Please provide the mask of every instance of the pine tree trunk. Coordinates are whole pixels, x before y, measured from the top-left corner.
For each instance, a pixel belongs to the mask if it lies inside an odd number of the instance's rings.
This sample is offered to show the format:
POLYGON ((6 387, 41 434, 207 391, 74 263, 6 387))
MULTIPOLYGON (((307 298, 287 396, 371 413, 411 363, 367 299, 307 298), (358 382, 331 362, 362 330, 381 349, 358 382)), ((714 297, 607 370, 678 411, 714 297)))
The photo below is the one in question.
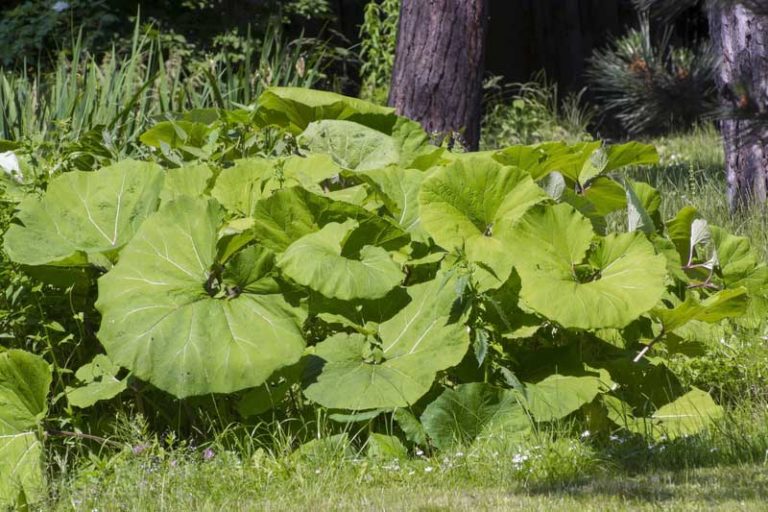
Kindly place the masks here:
POLYGON ((723 106, 729 113, 721 126, 725 144, 726 170, 729 204, 732 210, 738 210, 753 202, 765 203, 768 187, 768 127, 764 121, 750 120, 757 113, 765 114, 768 110, 768 13, 758 14, 741 4, 735 2, 731 7, 714 6, 710 8, 711 35, 715 50, 721 59, 716 79, 723 106))
POLYGON ((480 130, 482 83, 488 10, 488 0, 402 0, 397 45, 389 103, 400 114, 420 122, 429 133, 436 134, 438 139, 459 133, 463 145, 472 150, 478 149, 480 130))

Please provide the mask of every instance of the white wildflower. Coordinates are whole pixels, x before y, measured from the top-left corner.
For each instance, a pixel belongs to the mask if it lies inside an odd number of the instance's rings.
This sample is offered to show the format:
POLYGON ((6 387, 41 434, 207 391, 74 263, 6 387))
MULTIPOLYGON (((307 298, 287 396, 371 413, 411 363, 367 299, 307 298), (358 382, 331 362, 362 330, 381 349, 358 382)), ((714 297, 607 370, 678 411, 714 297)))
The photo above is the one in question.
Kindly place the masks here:
POLYGON ((515 454, 512 459, 513 464, 514 464, 519 467, 524 463, 530 458, 528 454, 522 453, 518 454, 515 454))
POLYGON ((9 151, 0 153, 0 169, 17 181, 22 183, 23 177, 18 158, 13 151, 9 151))
POLYGON ((427 474, 428 473, 432 472, 434 468, 432 466, 428 466, 424 468, 424 470, 427 474))
POLYGON ((68 9, 69 9, 70 5, 68 2, 64 1, 58 1, 52 5, 51 9, 58 13, 60 13, 68 9))
POLYGON ((581 439, 585 439, 591 436, 591 432, 589 430, 585 430, 585 431, 581 433, 581 439))

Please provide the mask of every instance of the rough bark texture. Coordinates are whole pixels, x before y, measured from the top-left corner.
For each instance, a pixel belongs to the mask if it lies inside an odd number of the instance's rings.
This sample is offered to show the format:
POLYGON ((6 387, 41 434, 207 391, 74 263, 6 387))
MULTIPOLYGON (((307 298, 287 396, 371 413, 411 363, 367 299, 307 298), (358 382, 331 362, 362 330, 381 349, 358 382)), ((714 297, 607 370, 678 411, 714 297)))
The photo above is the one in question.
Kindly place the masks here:
POLYGON ((438 138, 457 132, 461 134, 463 144, 470 149, 477 149, 480 129, 482 83, 488 10, 488 0, 402 0, 397 46, 389 102, 400 114, 420 122, 429 133, 437 134, 438 138))
POLYGON ((728 187, 728 200, 732 210, 740 209, 752 202, 765 203, 768 186, 768 127, 764 121, 749 120, 757 114, 765 115, 768 111, 768 14, 759 15, 740 4, 725 7, 715 4, 710 10, 711 35, 716 50, 722 59, 716 79, 724 108, 730 112, 722 123, 722 130, 725 141, 726 168, 728 187))

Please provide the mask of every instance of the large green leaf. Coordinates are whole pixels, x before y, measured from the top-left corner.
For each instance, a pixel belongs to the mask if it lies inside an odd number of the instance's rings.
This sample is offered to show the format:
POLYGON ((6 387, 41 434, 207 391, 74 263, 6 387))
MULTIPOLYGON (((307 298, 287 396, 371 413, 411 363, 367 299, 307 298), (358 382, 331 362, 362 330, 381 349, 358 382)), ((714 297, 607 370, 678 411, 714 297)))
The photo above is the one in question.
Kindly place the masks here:
POLYGON ((597 141, 569 145, 561 144, 550 144, 545 146, 547 153, 547 158, 532 171, 533 179, 539 179, 549 172, 557 171, 575 183, 579 182, 584 186, 587 181, 581 181, 583 175, 587 177, 595 172, 587 170, 597 166, 599 171, 596 175, 600 173, 605 160, 604 158, 595 158, 596 152, 602 151, 602 142, 597 141))
POLYGON ((716 259, 723 285, 729 289, 744 287, 753 295, 764 295, 768 290, 768 268, 762 259, 751 245, 749 239, 729 234, 724 230, 716 226, 710 226, 711 239, 716 255, 716 259))
MULTIPOLYGON (((582 152, 574 152, 583 158, 591 151, 584 159, 576 181, 585 186, 598 177, 626 166, 656 164, 659 160, 658 154, 654 146, 634 142, 630 142, 625 144, 602 147, 595 147, 593 143, 587 143, 581 146, 576 144, 575 148, 583 148, 582 152)), ((574 164, 579 160, 573 160, 574 164)))
POLYGON ((641 231, 647 234, 655 233, 661 230, 663 226, 660 218, 659 209, 661 205, 661 197, 657 190, 647 184, 626 179, 624 183, 627 199, 628 231, 641 231))
POLYGON ((589 184, 584 190, 583 195, 595 208, 595 213, 599 216, 603 217, 615 211, 625 208, 627 205, 626 193, 623 187, 615 181, 609 178, 600 176, 589 182, 589 184))
POLYGON ((347 241, 347 247, 357 244, 358 249, 365 245, 377 245, 388 249, 396 249, 408 243, 408 236, 399 226, 358 206, 314 194, 300 187, 294 187, 289 189, 279 190, 267 199, 258 202, 253 213, 254 224, 252 230, 254 237, 264 245, 277 253, 283 252, 294 242, 304 236, 315 232, 330 222, 342 223, 349 219, 356 220, 361 227, 353 233, 354 239, 347 241))
POLYGON ((519 396, 515 391, 499 389, 484 383, 471 383, 458 386, 455 390, 449 388, 427 407, 421 417, 421 422, 434 445, 443 451, 455 447, 468 445, 477 438, 484 435, 495 434, 503 435, 505 439, 523 435, 529 431, 531 424, 528 414, 521 405, 519 396))
POLYGON ((77 171, 63 174, 51 182, 45 195, 40 199, 31 197, 22 203, 17 217, 22 225, 12 225, 5 235, 5 249, 11 259, 17 262, 29 265, 45 265, 69 258, 81 252, 91 255, 110 252, 120 248, 130 239, 146 217, 157 208, 158 198, 163 185, 163 173, 161 168, 155 164, 126 160, 95 172, 83 172, 77 171))
POLYGON ((427 174, 413 169, 403 169, 395 166, 360 173, 362 177, 380 198, 397 223, 405 230, 425 241, 424 231, 421 227, 419 210, 418 197, 421 184, 427 174))
POLYGON ((603 381, 600 377, 587 375, 581 376, 573 376, 554 374, 534 384, 530 383, 525 383, 525 405, 536 421, 552 421, 561 419, 576 411, 585 405, 593 401, 597 395, 609 390, 609 383, 603 381))
MULTIPOLYGON (((99 296, 97 307, 102 314, 102 324, 98 335, 112 361, 130 370, 133 374, 178 397, 215 393, 225 393, 260 385, 276 370, 296 362, 303 352, 304 344, 296 311, 271 287, 265 273, 272 267, 268 264, 254 264, 262 259, 256 254, 246 259, 261 272, 229 271, 225 268, 222 276, 218 276, 215 261, 217 234, 222 218, 216 201, 184 197, 167 205, 146 221, 130 244, 125 249, 114 269, 99 280, 99 296), (233 286, 225 286, 225 277, 231 273, 242 278, 233 286), (267 286, 258 286, 265 279, 267 286)), ((237 265, 240 260, 234 259, 230 264, 237 265)))
POLYGON ((462 360, 469 346, 469 336, 461 314, 456 307, 457 298, 452 284, 439 277, 433 281, 407 288, 413 300, 395 316, 379 326, 378 337, 367 337, 361 334, 337 334, 317 345, 309 367, 305 391, 307 397, 325 407, 354 410, 405 407, 414 403, 429 390, 438 371, 454 366, 462 360))
POLYGON ((442 154, 442 150, 430 144, 427 136, 419 124, 405 119, 398 119, 390 135, 374 129, 366 127, 354 122, 342 120, 324 120, 311 123, 299 138, 299 144, 312 153, 330 155, 336 164, 346 169, 357 172, 381 168, 390 165, 398 165, 403 168, 425 169, 434 165, 442 154))
POLYGON ((683 303, 672 309, 656 308, 652 310, 652 314, 662 325, 666 332, 671 332, 684 326, 692 321, 698 321, 710 323, 715 323, 728 318, 736 318, 743 315, 747 309, 749 297, 745 288, 723 290, 705 299, 701 300, 690 291, 683 303))
POLYGON ((258 201, 263 198, 268 197, 275 190, 280 188, 278 183, 268 183, 274 172, 275 166, 274 161, 261 158, 251 158, 236 161, 233 166, 223 170, 217 178, 211 195, 230 212, 249 217, 253 212, 258 201))
POLYGON ((672 241, 677 249, 681 261, 684 265, 689 261, 690 255, 691 228, 694 221, 699 218, 699 214, 695 208, 691 206, 686 206, 679 211, 677 215, 666 223, 666 229, 668 238, 672 241))
POLYGON ((529 308, 567 328, 590 329, 625 326, 656 305, 665 289, 666 262, 663 256, 656 255, 652 244, 640 233, 613 235, 596 239, 589 221, 565 203, 551 207, 537 207, 524 217, 510 233, 510 245, 519 249, 512 254, 522 282, 521 298, 529 308))
POLYGON ((715 403, 710 394, 695 388, 689 392, 672 402, 656 410, 652 417, 657 431, 668 438, 674 438, 696 434, 723 416, 724 412, 722 408, 715 403))
POLYGON ((391 318, 410 302, 410 297, 404 287, 397 287, 381 299, 345 301, 327 298, 318 293, 310 293, 308 304, 309 315, 316 315, 328 323, 339 324, 355 328, 360 328, 372 323, 379 324, 391 318))
POLYGON ((174 169, 170 169, 166 171, 164 186, 159 198, 163 203, 172 201, 180 196, 185 195, 192 197, 199 197, 205 193, 213 176, 213 172, 207 164, 194 164, 174 169))
POLYGON ((21 491, 28 497, 36 498, 42 491, 44 479, 41 456, 42 448, 37 431, 39 423, 47 413, 47 397, 52 378, 50 369, 45 361, 35 355, 19 350, 10 350, 0 354, 0 508, 13 507, 21 491))
POLYGON ((330 155, 320 154, 315 155, 301 156, 295 155, 288 158, 283 162, 279 175, 275 177, 281 182, 282 188, 288 188, 294 186, 301 186, 313 192, 318 193, 322 192, 321 182, 331 179, 337 176, 341 173, 342 169, 335 163, 330 155))
POLYGON ((533 145, 526 146, 522 145, 511 146, 493 153, 493 158, 502 164, 520 168, 528 171, 537 178, 546 174, 546 171, 539 171, 538 166, 542 164, 548 159, 549 155, 548 149, 554 144, 554 147, 564 147, 563 143, 551 143, 552 144, 533 145))
POLYGON ((348 120, 389 134, 397 120, 394 109, 377 105, 361 100, 329 92, 293 87, 275 87, 267 90, 259 97, 257 116, 263 124, 272 124, 284 127, 297 135, 306 129, 311 122, 326 119, 348 120))
POLYGON ((605 173, 628 166, 653 165, 659 163, 659 156, 655 146, 636 142, 630 142, 624 144, 609 146, 607 150, 607 163, 603 172, 605 173))
POLYGON ((458 160, 434 173, 423 182, 419 196, 419 202, 422 225, 430 234, 437 244, 448 250, 463 249, 470 261, 483 263, 491 268, 500 286, 511 273, 512 263, 509 254, 515 250, 514 245, 510 245, 508 235, 511 227, 534 205, 548 199, 547 195, 536 185, 528 174, 520 169, 504 166, 488 158, 477 157, 458 160))
POLYGON ((349 170, 362 171, 380 168, 392 164, 400 164, 400 151, 395 139, 379 131, 349 121, 339 120, 324 120, 311 123, 299 138, 300 145, 313 153, 331 155, 337 165, 349 170))
POLYGON ((317 232, 306 235, 292 244, 278 260, 278 265, 286 276, 296 282, 322 294, 327 297, 343 300, 364 299, 377 299, 383 297, 401 283, 404 277, 399 265, 394 262, 386 250, 370 245, 363 247, 359 255, 347 255, 344 251, 344 245, 350 233, 359 228, 358 222, 349 220, 342 224, 329 223, 317 232))
POLYGON ((544 322, 540 317, 526 312, 520 309, 519 305, 521 285, 520 278, 517 272, 513 271, 509 279, 499 288, 490 292, 485 295, 485 318, 488 328, 496 331, 506 338, 513 339, 526 338, 532 336, 544 322))
POLYGON ((613 396, 604 396, 603 401, 606 406, 609 418, 618 425, 626 428, 632 432, 658 439, 668 440, 698 434, 724 416, 724 409, 717 405, 709 394, 696 388, 692 388, 689 392, 681 395, 674 400, 658 408, 649 417, 633 415, 633 409, 625 402, 613 396))
POLYGON ((321 182, 338 175, 342 170, 329 155, 318 154, 306 156, 292 156, 282 161, 259 158, 238 159, 233 166, 221 172, 212 191, 212 195, 229 211, 236 214, 248 216, 252 215, 259 200, 268 198, 277 190, 298 186, 317 194, 324 194, 321 182))

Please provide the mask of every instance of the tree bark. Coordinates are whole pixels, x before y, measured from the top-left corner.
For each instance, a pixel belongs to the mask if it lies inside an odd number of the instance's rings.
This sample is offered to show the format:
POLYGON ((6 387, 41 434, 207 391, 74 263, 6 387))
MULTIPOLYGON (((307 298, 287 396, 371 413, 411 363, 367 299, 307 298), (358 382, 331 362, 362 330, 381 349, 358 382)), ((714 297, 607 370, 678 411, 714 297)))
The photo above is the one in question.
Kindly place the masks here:
POLYGON ((396 52, 389 102, 399 114, 420 122, 425 129, 439 140, 449 137, 452 142, 457 132, 462 144, 470 150, 476 150, 479 145, 482 91, 488 11, 488 0, 402 0, 396 52))
POLYGON ((737 2, 727 6, 719 2, 712 5, 709 12, 711 35, 715 50, 721 59, 716 77, 717 84, 725 114, 721 127, 725 143, 726 170, 728 203, 732 210, 739 210, 753 203, 762 203, 766 201, 768 186, 768 126, 764 119, 768 109, 768 13, 758 13, 737 2))

